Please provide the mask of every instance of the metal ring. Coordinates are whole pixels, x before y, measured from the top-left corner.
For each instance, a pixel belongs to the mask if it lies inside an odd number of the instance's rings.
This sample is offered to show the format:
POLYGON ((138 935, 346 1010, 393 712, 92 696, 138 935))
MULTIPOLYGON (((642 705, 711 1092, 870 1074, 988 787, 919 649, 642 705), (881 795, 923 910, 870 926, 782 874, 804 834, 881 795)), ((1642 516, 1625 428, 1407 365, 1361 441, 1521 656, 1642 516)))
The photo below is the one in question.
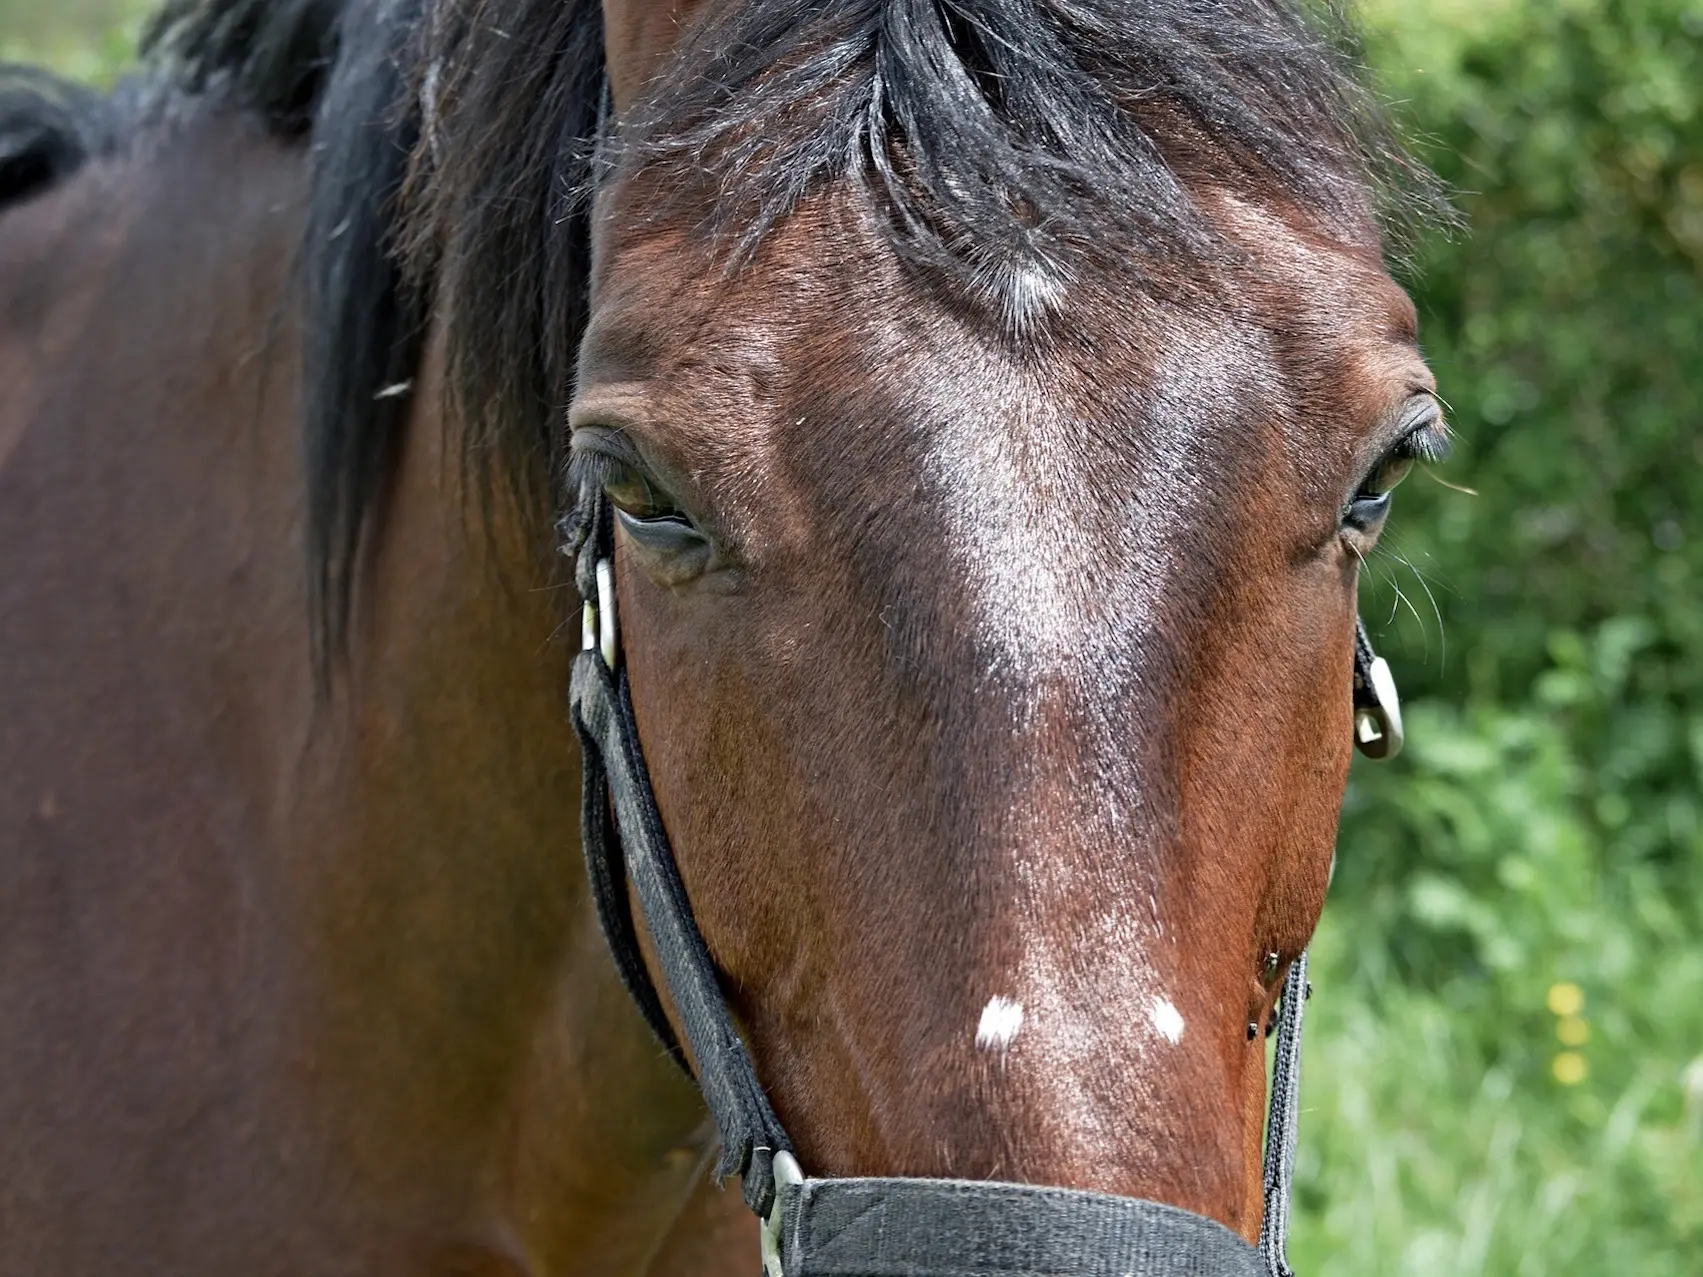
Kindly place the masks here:
POLYGON ((1399 754, 1405 741, 1399 696, 1389 664, 1381 657, 1373 657, 1365 671, 1365 688, 1374 703, 1357 706, 1355 713, 1355 728, 1356 742, 1362 753, 1371 758, 1379 760, 1392 758, 1399 754))
POLYGON ((597 562, 595 571, 598 591, 598 604, 596 610, 599 632, 599 644, 605 664, 611 671, 615 668, 618 652, 617 604, 612 565, 609 559, 602 559, 597 562))
POLYGON ((783 1266, 783 1204, 785 1190, 802 1184, 805 1180, 800 1165, 791 1153, 781 1150, 774 1154, 771 1165, 775 1186, 775 1198, 768 1218, 762 1222, 761 1237, 761 1249, 764 1277, 785 1277, 783 1266))

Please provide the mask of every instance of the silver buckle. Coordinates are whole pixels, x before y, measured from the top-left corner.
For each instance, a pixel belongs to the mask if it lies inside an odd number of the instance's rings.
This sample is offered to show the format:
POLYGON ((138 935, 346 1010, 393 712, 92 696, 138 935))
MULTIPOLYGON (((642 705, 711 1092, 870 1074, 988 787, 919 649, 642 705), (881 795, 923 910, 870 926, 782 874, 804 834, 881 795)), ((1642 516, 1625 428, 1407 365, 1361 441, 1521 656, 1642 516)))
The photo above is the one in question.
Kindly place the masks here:
POLYGON ((768 1217, 763 1221, 761 1231, 761 1249, 764 1277, 785 1277, 782 1262, 783 1195, 785 1189, 802 1185, 804 1179, 800 1165, 792 1154, 783 1150, 774 1154, 771 1165, 775 1186, 775 1198, 768 1217))
POLYGON ((619 649, 615 588, 611 561, 607 559, 598 560, 595 569, 598 598, 595 604, 590 601, 585 602, 582 609, 582 650, 600 649, 604 662, 610 670, 614 670, 619 649))
POLYGON ((1367 668, 1366 683, 1376 705, 1355 708, 1355 743, 1364 755, 1375 760, 1388 760, 1400 753, 1404 743, 1404 733, 1399 697, 1390 667, 1382 657, 1375 657, 1367 668))

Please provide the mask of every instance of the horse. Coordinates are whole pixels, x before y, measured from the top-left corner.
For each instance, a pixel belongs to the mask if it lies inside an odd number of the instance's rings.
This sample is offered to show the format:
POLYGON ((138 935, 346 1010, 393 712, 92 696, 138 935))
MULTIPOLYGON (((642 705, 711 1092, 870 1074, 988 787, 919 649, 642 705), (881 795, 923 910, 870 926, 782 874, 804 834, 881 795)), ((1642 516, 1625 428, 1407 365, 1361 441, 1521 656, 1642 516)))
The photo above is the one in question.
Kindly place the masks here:
MULTIPOLYGON (((825 1182, 1029 1186, 1068 1203, 1145 1200, 1247 1245, 1270 1214, 1262 1163, 1268 1027, 1322 909, 1357 714, 1356 581, 1404 473, 1448 443, 1412 306, 1387 267, 1388 213, 1431 200, 1381 121, 1341 28, 1288 0, 820 0, 172 0, 153 22, 142 69, 107 100, 29 82, 0 101, 0 826, 0 1273, 716 1274, 799 1271, 772 1221, 802 1200, 796 1168, 825 1182), (712 1080, 733 1068, 776 1135, 731 1150, 712 1080)), ((835 1272, 921 1272, 892 1256, 835 1272)), ((949 1271, 1019 1271, 989 1255, 949 1271)))

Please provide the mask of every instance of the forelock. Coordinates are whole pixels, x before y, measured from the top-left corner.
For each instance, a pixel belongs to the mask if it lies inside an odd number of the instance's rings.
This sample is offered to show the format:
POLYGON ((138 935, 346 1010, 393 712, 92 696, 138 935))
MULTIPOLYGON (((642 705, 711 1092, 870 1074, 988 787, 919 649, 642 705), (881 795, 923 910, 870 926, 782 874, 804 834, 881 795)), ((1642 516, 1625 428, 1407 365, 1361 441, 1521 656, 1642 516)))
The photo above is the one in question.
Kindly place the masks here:
POLYGON ((1122 270, 1161 288, 1198 268, 1219 249, 1190 192, 1212 184, 1283 204, 1297 216, 1345 239, 1375 239, 1374 213, 1427 202, 1422 174, 1394 144, 1358 73, 1352 32, 1336 10, 1278 0, 1153 0, 793 0, 709 10, 623 124, 620 151, 660 175, 647 186, 666 191, 736 256, 746 254, 811 192, 840 178, 863 182, 875 196, 900 253, 959 282, 1017 331, 1060 299, 1075 269, 1113 255, 1122 270))

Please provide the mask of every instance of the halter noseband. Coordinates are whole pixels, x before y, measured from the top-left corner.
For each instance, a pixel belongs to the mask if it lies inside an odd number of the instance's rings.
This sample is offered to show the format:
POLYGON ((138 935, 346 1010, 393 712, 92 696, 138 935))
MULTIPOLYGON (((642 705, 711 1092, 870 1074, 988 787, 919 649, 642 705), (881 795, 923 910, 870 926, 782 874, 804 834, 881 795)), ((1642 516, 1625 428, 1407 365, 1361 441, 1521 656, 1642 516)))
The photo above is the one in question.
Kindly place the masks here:
MULTIPOLYGON (((573 557, 583 606, 582 647, 572 665, 570 704, 583 755, 582 843, 600 924, 624 984, 667 1052, 692 1076, 640 949, 627 886, 636 895, 722 1147, 716 1176, 740 1175, 745 1200, 761 1221, 764 1277, 1241 1277, 1293 1277, 1285 1253, 1299 1113, 1299 1065, 1307 984, 1305 952, 1291 964, 1279 1009, 1263 1171, 1264 1218, 1257 1248, 1215 1220, 1166 1204, 1107 1194, 1012 1183, 908 1178, 806 1178, 757 1077, 749 1052, 735 1027, 675 862, 644 761, 619 642, 613 571, 612 519, 601 491, 589 487, 564 525, 564 553, 573 557)), ((1392 675, 1357 621, 1353 685, 1356 745, 1371 758, 1391 758, 1402 746, 1401 718, 1392 675)))

